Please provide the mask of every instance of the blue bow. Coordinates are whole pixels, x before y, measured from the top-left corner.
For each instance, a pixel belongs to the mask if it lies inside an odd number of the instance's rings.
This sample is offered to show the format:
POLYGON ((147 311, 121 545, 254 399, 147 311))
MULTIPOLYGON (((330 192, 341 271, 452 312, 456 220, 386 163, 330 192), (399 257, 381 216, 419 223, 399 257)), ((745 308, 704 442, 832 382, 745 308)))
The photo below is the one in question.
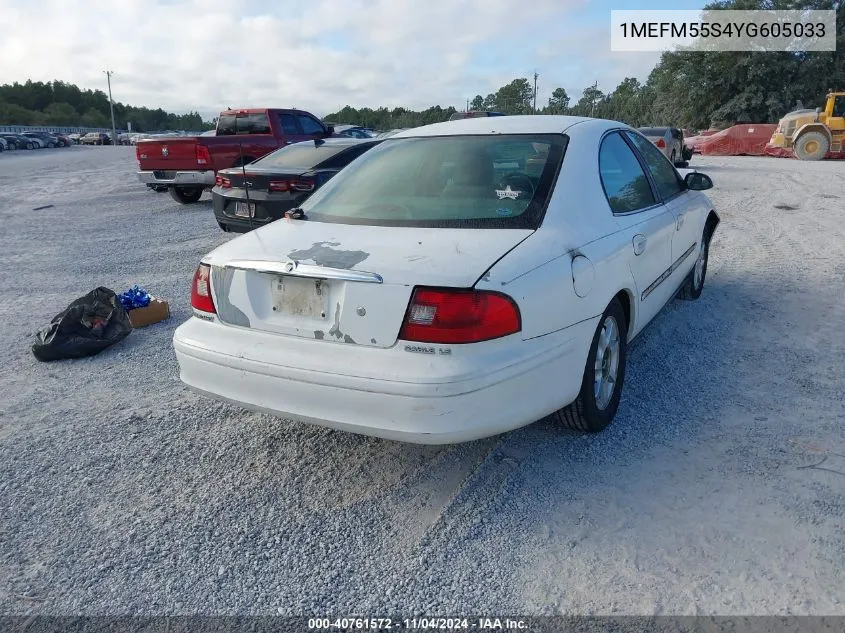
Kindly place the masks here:
POLYGON ((149 305, 151 301, 151 297, 144 288, 136 285, 117 296, 122 306, 126 310, 131 310, 136 308, 145 307, 149 305))

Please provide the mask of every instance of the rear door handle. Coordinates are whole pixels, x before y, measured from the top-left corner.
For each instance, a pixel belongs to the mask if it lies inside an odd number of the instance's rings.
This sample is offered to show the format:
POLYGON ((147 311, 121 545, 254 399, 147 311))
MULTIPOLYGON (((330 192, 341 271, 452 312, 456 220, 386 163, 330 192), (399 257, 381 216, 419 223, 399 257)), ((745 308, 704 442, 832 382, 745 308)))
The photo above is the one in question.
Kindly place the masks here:
POLYGON ((645 250, 647 243, 647 239, 645 235, 641 234, 638 234, 633 237, 632 243, 634 254, 638 256, 642 254, 645 250))

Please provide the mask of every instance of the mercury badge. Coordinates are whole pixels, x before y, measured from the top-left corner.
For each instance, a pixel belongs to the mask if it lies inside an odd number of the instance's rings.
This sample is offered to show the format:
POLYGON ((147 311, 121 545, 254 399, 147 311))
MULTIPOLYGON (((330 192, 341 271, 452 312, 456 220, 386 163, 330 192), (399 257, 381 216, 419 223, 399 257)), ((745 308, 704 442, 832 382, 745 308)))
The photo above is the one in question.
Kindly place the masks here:
POLYGON ((166 146, 162 146, 161 151, 161 153, 163 157, 167 157, 169 153, 168 147, 166 146))

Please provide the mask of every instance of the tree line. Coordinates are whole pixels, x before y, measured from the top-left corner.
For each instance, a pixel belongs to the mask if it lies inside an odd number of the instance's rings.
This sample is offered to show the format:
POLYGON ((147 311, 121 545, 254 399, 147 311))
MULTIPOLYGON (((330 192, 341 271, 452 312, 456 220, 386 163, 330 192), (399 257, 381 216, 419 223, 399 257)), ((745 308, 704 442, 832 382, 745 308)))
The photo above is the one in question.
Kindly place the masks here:
MULTIPOLYGON (((108 96, 101 90, 83 90, 75 85, 61 81, 35 82, 29 80, 24 83, 17 83, 0 85, 0 125, 61 126, 111 128, 111 117, 108 96)), ((212 128, 211 123, 204 123, 200 114, 193 112, 186 114, 173 114, 160 109, 129 106, 115 101, 114 106, 115 124, 118 129, 127 129, 129 122, 136 131, 177 130, 203 130, 212 128)))
MULTIPOLYGON (((527 78, 517 78, 489 95, 475 95, 469 109, 502 111, 507 114, 564 114, 615 119, 634 126, 667 125, 690 128, 723 127, 737 123, 772 123, 799 105, 810 108, 822 106, 827 90, 845 90, 845 0, 720 0, 707 5, 706 9, 768 10, 827 9, 837 10, 837 50, 833 52, 666 52, 644 82, 629 76, 607 93, 596 84, 584 88, 581 97, 574 103, 564 87, 555 88, 545 102, 534 104, 534 89, 527 78)), ((100 90, 84 90, 65 82, 29 82, 0 86, 0 124, 111 127, 108 96, 100 90)), ((422 111, 385 107, 356 109, 348 105, 339 111, 326 116, 324 120, 340 124, 355 124, 381 130, 414 127, 447 120, 458 109, 436 105, 422 111)), ((212 129, 215 122, 204 122, 197 112, 179 115, 162 110, 114 103, 116 126, 125 130, 129 121, 135 131, 212 129)))
MULTIPOLYGON (((518 78, 486 96, 476 95, 469 104, 469 109, 499 111, 508 114, 561 114, 605 118, 621 121, 633 126, 672 126, 701 129, 712 126, 720 128, 739 123, 775 123, 786 113, 800 106, 811 108, 823 105, 825 94, 830 90, 845 90, 845 0, 724 0, 709 4, 704 9, 763 10, 837 10, 837 50, 833 52, 666 52, 644 82, 631 77, 626 78, 611 91, 605 92, 596 84, 584 88, 581 97, 574 103, 564 87, 555 88, 545 103, 538 103, 535 111, 533 87, 527 78, 518 78)), ((397 108, 357 109, 348 106, 325 118, 338 123, 358 124, 378 129, 412 127, 447 119, 456 109, 436 107, 419 112, 397 108)))

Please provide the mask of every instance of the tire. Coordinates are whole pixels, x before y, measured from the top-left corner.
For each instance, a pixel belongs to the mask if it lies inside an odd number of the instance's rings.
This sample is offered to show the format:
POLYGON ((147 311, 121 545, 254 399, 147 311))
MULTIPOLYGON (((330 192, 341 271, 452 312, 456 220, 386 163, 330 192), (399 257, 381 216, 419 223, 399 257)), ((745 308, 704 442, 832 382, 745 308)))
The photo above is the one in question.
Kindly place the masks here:
POLYGON ((197 186, 172 186, 168 188, 170 194, 173 199, 182 204, 192 204, 198 202, 202 195, 203 191, 203 187, 197 186))
POLYGON ((28 143, 26 147, 27 150, 32 150, 34 149, 34 145, 32 143, 28 143))
POLYGON ((806 160, 815 161, 823 159, 829 149, 829 142, 827 138, 823 133, 811 131, 801 135, 795 143, 793 149, 795 156, 801 160, 806 160))
POLYGON ((615 416, 621 396, 624 381, 627 357, 627 323, 624 311, 619 300, 614 298, 603 314, 592 340, 582 380, 580 392, 575 401, 554 414, 563 427, 577 431, 595 433, 601 431, 609 425, 615 416), (603 354, 599 369, 603 377, 602 385, 611 385, 611 391, 599 400, 596 393, 596 363, 600 350, 603 354), (606 329, 611 328, 611 341, 616 338, 615 357, 606 353, 614 347, 604 345, 606 329), (603 382, 614 374, 615 378, 611 383, 603 382))
POLYGON ((693 153, 692 149, 688 148, 689 147, 684 147, 682 151, 682 157, 684 161, 688 161, 692 159, 693 153))
POLYGON ((705 233, 702 236, 697 255, 696 262, 683 284, 678 295, 679 298, 685 300, 696 300, 701 296, 705 281, 709 256, 709 244, 710 238, 705 229, 705 233))

